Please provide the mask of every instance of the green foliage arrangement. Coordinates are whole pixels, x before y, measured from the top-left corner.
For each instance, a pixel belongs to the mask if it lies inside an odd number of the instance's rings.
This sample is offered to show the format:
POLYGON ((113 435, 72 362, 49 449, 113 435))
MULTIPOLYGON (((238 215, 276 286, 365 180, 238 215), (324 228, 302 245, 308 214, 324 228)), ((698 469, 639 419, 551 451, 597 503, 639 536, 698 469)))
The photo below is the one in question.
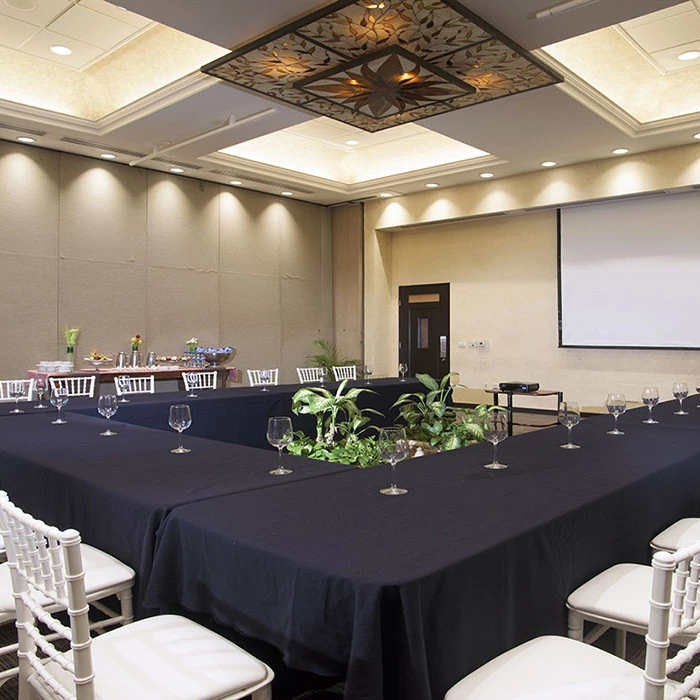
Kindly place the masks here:
POLYGON ((452 385, 451 380, 457 373, 453 372, 443 376, 439 382, 428 374, 417 373, 416 377, 428 391, 402 394, 393 405, 399 408, 400 416, 406 424, 406 432, 408 439, 429 444, 440 450, 450 450, 467 446, 471 443, 485 441, 483 433, 483 423, 487 413, 504 408, 482 404, 472 409, 452 406, 450 400, 454 387, 460 385, 452 385))
POLYGON ((341 355, 336 347, 332 342, 321 339, 317 339, 313 343, 320 352, 314 355, 307 356, 307 360, 316 366, 325 368, 332 379, 332 366, 359 365, 359 360, 346 358, 341 355))
POLYGON ((356 465, 360 467, 374 466, 382 462, 374 435, 362 435, 371 428, 369 424, 371 414, 382 416, 380 412, 370 408, 361 409, 357 405, 357 399, 363 392, 377 393, 369 389, 354 387, 345 392, 348 380, 344 380, 334 393, 323 387, 301 387, 292 398, 292 410, 295 415, 313 415, 316 420, 316 437, 308 436, 301 431, 295 433, 295 440, 286 448, 290 453, 321 460, 356 465))

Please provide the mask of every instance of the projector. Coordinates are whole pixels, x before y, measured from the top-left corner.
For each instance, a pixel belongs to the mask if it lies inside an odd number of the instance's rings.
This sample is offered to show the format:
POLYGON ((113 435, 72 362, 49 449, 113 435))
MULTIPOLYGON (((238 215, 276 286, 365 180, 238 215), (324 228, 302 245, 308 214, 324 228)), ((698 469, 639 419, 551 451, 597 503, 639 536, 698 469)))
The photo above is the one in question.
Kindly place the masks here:
POLYGON ((499 389, 503 392, 534 392, 538 390, 540 386, 539 383, 529 382, 503 382, 499 384, 499 389))

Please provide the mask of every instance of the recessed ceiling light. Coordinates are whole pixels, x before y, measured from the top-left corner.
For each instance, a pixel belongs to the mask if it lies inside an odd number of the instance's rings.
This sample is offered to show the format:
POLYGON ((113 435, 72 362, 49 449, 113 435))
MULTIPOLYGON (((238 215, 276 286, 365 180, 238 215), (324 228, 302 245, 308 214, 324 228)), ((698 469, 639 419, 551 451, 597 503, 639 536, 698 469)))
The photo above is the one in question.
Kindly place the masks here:
POLYGON ((110 160, 112 159, 116 159, 117 156, 115 154, 107 153, 101 153, 100 156, 101 158, 110 160))
POLYGON ((557 165, 558 164, 554 161, 545 161, 541 163, 542 168, 543 167, 553 167, 557 165))
POLYGON ((350 140, 345 141, 345 144, 350 146, 354 146, 359 144, 359 141, 352 139, 350 140))
POLYGON ((697 133, 693 135, 693 138, 696 139, 700 140, 700 133, 697 133))
POLYGON ((73 53, 71 49, 65 46, 61 45, 51 45, 50 49, 52 53, 62 56, 67 56, 73 53))
POLYGON ((5 4, 9 7, 16 10, 25 11, 29 12, 35 10, 37 6, 36 0, 4 0, 5 4))
POLYGON ((170 168, 170 172, 177 173, 183 173, 185 169, 177 167, 172 167, 174 168, 170 168))
POLYGON ((612 150, 612 153, 616 155, 621 155, 625 154, 629 152, 629 149, 625 148, 616 148, 612 150))
POLYGON ((27 136, 21 136, 16 138, 16 140, 23 143, 33 143, 37 140, 35 138, 27 136))
POLYGON ((696 50, 691 50, 682 53, 676 57, 681 61, 689 61, 694 60, 700 57, 700 51, 696 50))
POLYGON ((494 173, 488 172, 482 172, 484 173, 480 173, 480 177, 485 179, 489 179, 493 177, 494 177, 494 173))
POLYGON ((439 184, 437 183, 426 183, 425 186, 427 188, 435 188, 439 187, 439 184))
POLYGON ((286 196, 292 196, 295 194, 291 191, 283 191, 279 193, 281 194, 279 195, 286 196))
POLYGON ((378 194, 378 196, 384 198, 388 198, 393 196, 392 193, 384 192, 378 194))
POLYGON ((234 185, 241 185, 243 184, 242 181, 238 180, 233 180, 229 182, 229 184, 234 185))

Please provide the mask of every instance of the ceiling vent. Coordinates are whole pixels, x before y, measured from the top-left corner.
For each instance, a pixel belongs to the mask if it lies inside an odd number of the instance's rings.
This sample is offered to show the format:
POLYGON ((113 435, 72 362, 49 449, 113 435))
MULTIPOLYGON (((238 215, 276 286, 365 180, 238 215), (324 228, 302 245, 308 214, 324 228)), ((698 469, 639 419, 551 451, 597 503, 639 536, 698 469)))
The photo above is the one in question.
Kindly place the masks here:
POLYGON ((29 134, 37 136, 45 136, 46 132, 35 129, 29 128, 19 125, 4 123, 0 122, 0 129, 4 129, 8 130, 15 131, 25 134, 29 134))
POLYGON ((203 166, 192 165, 192 164, 160 157, 155 157, 151 159, 154 162, 164 163, 168 165, 180 167, 190 170, 201 170, 203 166))
POLYGON ((60 140, 65 143, 92 148, 105 152, 112 152, 130 156, 141 156, 144 154, 133 151, 112 146, 84 140, 68 137, 62 137, 60 140))
POLYGON ((314 194, 314 191, 302 188, 296 183, 291 184, 288 182, 284 182, 254 177, 247 174, 243 174, 228 170, 219 169, 209 171, 210 173, 220 175, 234 179, 243 181, 244 183, 253 183, 265 185, 277 188, 287 188, 292 187, 296 193, 310 194, 314 194))

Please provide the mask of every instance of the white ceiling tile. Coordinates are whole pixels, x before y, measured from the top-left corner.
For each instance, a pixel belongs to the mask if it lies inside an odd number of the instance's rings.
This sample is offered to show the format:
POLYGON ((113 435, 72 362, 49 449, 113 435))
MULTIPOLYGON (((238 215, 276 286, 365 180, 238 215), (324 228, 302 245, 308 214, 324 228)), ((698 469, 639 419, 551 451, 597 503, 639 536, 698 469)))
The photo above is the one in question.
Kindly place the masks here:
POLYGON ((652 24, 660 20, 672 17, 695 9, 693 2, 687 1, 674 6, 663 9, 620 23, 623 28, 629 31, 632 27, 638 27, 647 24, 652 24))
POLYGON ((63 66, 77 70, 103 53, 101 49, 89 44, 46 30, 42 30, 25 44, 22 49, 26 53, 46 59, 63 66), (58 56, 50 51, 50 47, 55 44, 66 46, 74 52, 68 56, 58 56))
POLYGON ((103 0, 80 0, 79 5, 96 11, 120 21, 141 29, 153 22, 149 19, 112 4, 103 0))
POLYGON ((626 28, 631 37, 647 52, 651 53, 676 46, 685 44, 700 39, 700 14, 694 8, 692 11, 667 17, 658 21, 631 28, 626 28))
POLYGON ((71 6, 75 0, 72 2, 68 0, 35 0, 35 9, 29 11, 20 9, 12 6, 12 0, 0 0, 0 14, 31 24, 38 27, 44 27, 59 15, 71 6))
POLYGON ((67 37, 107 50, 115 46, 125 40, 136 31, 134 26, 117 20, 90 9, 79 6, 74 6, 62 15, 49 26, 49 30, 67 37))
POLYGON ((652 53, 651 57, 668 72, 676 72, 688 69, 700 67, 700 58, 689 61, 681 61, 677 58, 679 54, 689 51, 700 51, 700 38, 697 41, 652 53))
POLYGON ((14 49, 18 48, 40 30, 39 28, 30 24, 2 15, 0 15, 0 45, 14 49))

